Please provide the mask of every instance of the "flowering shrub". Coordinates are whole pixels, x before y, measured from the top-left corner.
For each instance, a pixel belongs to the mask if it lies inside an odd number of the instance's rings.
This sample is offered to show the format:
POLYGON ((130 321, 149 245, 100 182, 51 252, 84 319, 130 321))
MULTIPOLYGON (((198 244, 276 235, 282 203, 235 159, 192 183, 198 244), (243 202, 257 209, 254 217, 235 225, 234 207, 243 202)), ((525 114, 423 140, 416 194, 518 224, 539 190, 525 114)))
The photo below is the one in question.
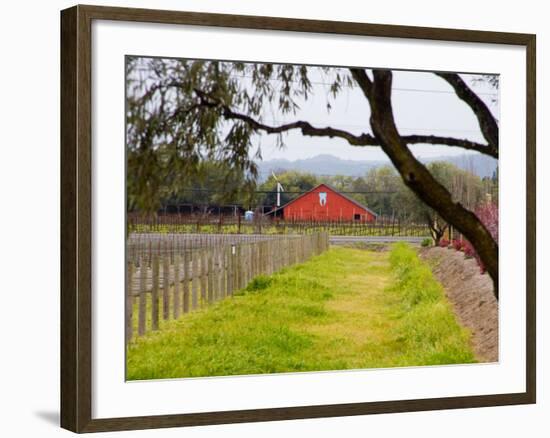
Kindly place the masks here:
MULTIPOLYGON (((498 206, 491 202, 486 202, 476 208, 474 212, 476 215, 484 225, 494 239, 498 241, 498 206)), ((442 239, 438 242, 440 247, 451 247, 457 251, 463 251, 466 258, 475 258, 482 274, 485 273, 486 269, 483 263, 472 244, 468 241, 463 239, 454 239, 450 241, 446 239, 442 239)))
MULTIPOLYGON (((497 205, 491 202, 480 205, 475 211, 476 216, 479 218, 494 239, 498 241, 498 209, 497 205)), ((466 258, 475 258, 480 268, 482 274, 487 270, 472 244, 468 241, 464 241, 461 248, 464 252, 466 258)), ((453 247, 458 250, 460 250, 455 245, 455 241, 453 241, 453 247)))
POLYGON ((464 244, 463 250, 466 258, 473 258, 477 255, 475 250, 471 243, 469 241, 465 241, 464 244))
POLYGON ((485 226, 495 240, 498 241, 498 208, 495 203, 490 202, 480 205, 474 212, 485 226))
POLYGON ((462 240, 461 240, 456 239, 452 241, 452 245, 454 249, 458 251, 462 251, 464 250, 465 242, 462 240))

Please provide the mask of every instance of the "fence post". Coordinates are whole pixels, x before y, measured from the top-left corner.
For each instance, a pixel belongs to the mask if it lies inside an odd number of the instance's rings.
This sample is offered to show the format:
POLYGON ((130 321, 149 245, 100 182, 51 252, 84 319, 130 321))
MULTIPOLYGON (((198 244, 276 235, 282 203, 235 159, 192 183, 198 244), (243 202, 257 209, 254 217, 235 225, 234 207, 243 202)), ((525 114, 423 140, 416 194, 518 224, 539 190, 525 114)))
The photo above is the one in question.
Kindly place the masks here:
POLYGON ((246 273, 247 255, 247 249, 250 241, 248 240, 243 243, 239 245, 239 253, 238 251, 239 258, 238 266, 239 280, 238 278, 239 289, 242 289, 246 287, 247 271, 246 273))
POLYGON ((214 253, 214 249, 209 248, 204 252, 206 252, 208 272, 207 281, 207 285, 208 289, 207 298, 209 304, 213 303, 214 295, 213 291, 214 279, 213 265, 214 253))
POLYGON ((165 253, 162 257, 163 265, 163 275, 162 273, 163 279, 163 319, 165 320, 169 319, 170 314, 169 309, 170 311, 170 274, 169 255, 165 253))
POLYGON ((201 263, 201 306, 205 306, 207 297, 206 295, 207 291, 206 289, 207 287, 207 282, 208 278, 207 277, 206 254, 206 250, 202 247, 199 252, 201 263))
POLYGON ((272 275, 273 273, 273 259, 276 255, 275 250, 275 242, 271 239, 266 242, 266 255, 267 269, 268 275, 272 275))
POLYGON ((198 266, 199 250, 191 250, 192 264, 192 309, 195 310, 198 306, 198 292, 200 277, 198 266))
POLYGON ((133 268, 134 266, 132 261, 128 261, 127 264, 126 292, 126 314, 125 312, 126 320, 126 343, 130 342, 133 336, 133 292, 132 288, 133 272, 133 268))
POLYGON ((221 289, 222 268, 223 248, 221 245, 216 245, 215 267, 216 273, 215 278, 215 282, 214 301, 220 300, 222 293, 221 289))
POLYGON ((220 253, 221 259, 220 282, 220 298, 223 299, 227 296, 227 281, 226 283, 227 275, 227 246, 222 246, 220 253))
POLYGON ((239 273, 240 267, 239 269, 240 261, 240 243, 236 243, 234 247, 234 252, 232 258, 233 281, 232 283, 233 287, 233 292, 239 290, 239 273))
POLYGON ((243 245, 239 244, 237 247, 236 271, 237 278, 236 281, 237 286, 237 290, 243 289, 243 245))
POLYGON ((183 275, 184 279, 183 284, 183 312, 185 313, 189 312, 189 289, 190 283, 189 285, 190 276, 189 263, 190 261, 188 256, 188 252, 184 250, 183 255, 183 275))
POLYGON ((251 265, 253 257, 253 243, 249 243, 247 246, 246 253, 245 272, 246 270, 246 280, 245 287, 252 280, 253 274, 252 270, 251 269, 251 265))
POLYGON ((283 262, 284 266, 288 266, 289 262, 290 249, 289 248, 289 240, 287 236, 285 236, 283 242, 283 262))
POLYGON ((173 318, 175 319, 179 318, 180 314, 181 307, 180 300, 180 255, 176 253, 173 258, 174 264, 174 278, 173 285, 174 283, 173 300, 173 318))
POLYGON ((257 242, 253 242, 249 245, 251 245, 252 258, 251 259, 251 263, 250 269, 251 267, 252 276, 255 277, 258 275, 258 244, 257 242))
POLYGON ((151 299, 152 301, 151 306, 152 316, 151 314, 152 328, 153 330, 157 330, 159 327, 159 288, 160 266, 159 254, 154 254, 152 262, 152 285, 151 299))
POLYGON ((274 244, 274 241, 270 240, 266 241, 266 266, 268 276, 273 274, 273 259, 275 256, 275 252, 276 248, 274 244))
POLYGON ((213 302, 219 301, 220 287, 220 268, 219 249, 217 245, 213 249, 213 293, 212 291, 213 302))
POLYGON ((233 295, 234 273, 234 256, 233 252, 235 248, 234 244, 229 244, 227 252, 228 252, 227 279, 227 294, 231 296, 233 295))
POLYGON ((264 270, 264 242, 260 240, 258 243, 258 271, 257 275, 262 275, 265 273, 264 270))
POLYGON ((147 273, 147 269, 145 261, 145 257, 142 255, 140 258, 140 287, 139 298, 138 321, 138 335, 141 336, 145 334, 146 326, 146 289, 147 273))
POLYGON ((264 269, 263 260, 263 242, 258 240, 257 245, 257 252, 256 256, 258 265, 256 274, 259 275, 265 274, 264 273, 263 267, 264 269))

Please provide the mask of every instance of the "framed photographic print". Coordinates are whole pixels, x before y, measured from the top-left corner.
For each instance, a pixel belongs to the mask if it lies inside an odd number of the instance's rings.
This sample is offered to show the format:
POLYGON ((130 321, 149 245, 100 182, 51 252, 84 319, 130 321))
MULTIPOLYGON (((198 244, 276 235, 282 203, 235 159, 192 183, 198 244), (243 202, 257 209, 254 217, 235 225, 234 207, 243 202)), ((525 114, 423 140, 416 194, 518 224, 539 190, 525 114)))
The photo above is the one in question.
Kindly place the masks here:
POLYGON ((525 34, 87 6, 76 6, 61 12, 61 147, 62 153, 61 424, 76 433, 535 403, 535 36, 525 34))

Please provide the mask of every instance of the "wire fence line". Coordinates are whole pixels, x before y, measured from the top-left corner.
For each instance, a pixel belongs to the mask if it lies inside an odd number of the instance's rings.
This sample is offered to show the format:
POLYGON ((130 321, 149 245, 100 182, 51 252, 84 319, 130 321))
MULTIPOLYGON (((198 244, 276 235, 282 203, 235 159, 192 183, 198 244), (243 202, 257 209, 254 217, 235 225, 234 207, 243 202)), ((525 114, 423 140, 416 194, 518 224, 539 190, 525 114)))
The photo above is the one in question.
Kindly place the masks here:
POLYGON ((194 214, 190 215, 178 214, 159 214, 153 217, 146 218, 137 214, 130 214, 127 219, 129 232, 138 234, 157 233, 190 234, 259 234, 263 235, 280 234, 304 234, 320 232, 326 232, 334 236, 395 236, 426 237, 431 235, 427 224, 401 220, 396 217, 377 217, 375 221, 326 220, 282 219, 269 217, 262 215, 256 215, 253 220, 247 221, 243 220, 241 215, 209 214, 194 214))
POLYGON ((127 343, 151 330, 159 330, 160 320, 176 319, 185 314, 231 296, 238 290, 244 288, 258 275, 270 275, 287 266, 303 262, 327 250, 329 246, 328 233, 320 233, 296 236, 246 236, 242 239, 223 239, 218 236, 200 236, 204 239, 191 239, 187 244, 181 235, 176 239, 146 239, 133 235, 129 236, 126 278, 126 339, 127 343))

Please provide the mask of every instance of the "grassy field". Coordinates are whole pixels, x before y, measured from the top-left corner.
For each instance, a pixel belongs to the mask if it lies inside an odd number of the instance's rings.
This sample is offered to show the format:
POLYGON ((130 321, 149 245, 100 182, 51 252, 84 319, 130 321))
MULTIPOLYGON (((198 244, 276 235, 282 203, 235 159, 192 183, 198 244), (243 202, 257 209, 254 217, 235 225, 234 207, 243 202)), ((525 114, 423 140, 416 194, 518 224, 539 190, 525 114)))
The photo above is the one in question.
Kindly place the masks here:
POLYGON ((128 380, 349 369, 461 363, 474 362, 469 333, 458 324, 441 287, 434 279, 428 266, 419 260, 414 250, 405 244, 398 244, 388 253, 336 247, 304 264, 288 268, 271 277, 259 277, 233 298, 187 315, 178 320, 163 323, 160 331, 150 333, 130 345, 127 354, 127 376, 128 380))

